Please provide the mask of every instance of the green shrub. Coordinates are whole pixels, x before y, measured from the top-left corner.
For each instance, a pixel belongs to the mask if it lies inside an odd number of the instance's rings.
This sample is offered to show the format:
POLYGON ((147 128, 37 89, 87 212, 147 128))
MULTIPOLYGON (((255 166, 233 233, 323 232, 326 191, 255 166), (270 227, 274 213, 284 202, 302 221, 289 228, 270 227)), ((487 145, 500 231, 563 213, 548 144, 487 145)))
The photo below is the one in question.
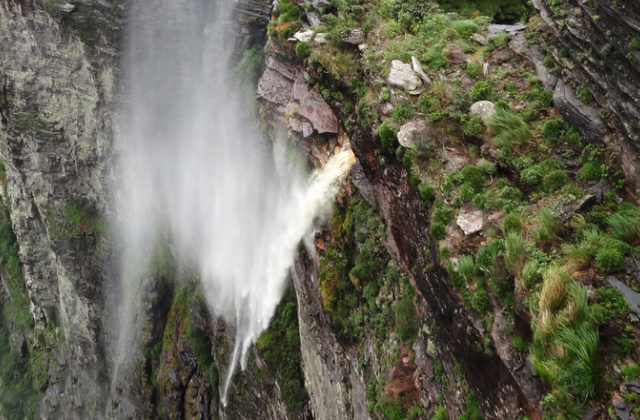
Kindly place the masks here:
POLYGON ((464 276, 467 281, 472 278, 476 276, 476 267, 472 256, 467 255, 462 257, 459 263, 459 272, 464 276))
POLYGON ((408 102, 402 102, 395 107, 392 111, 392 120, 398 124, 402 124, 409 120, 412 116, 414 111, 413 110, 413 106, 408 102))
POLYGON ((379 283, 376 281, 370 281, 363 289, 363 296, 367 302, 369 308, 372 312, 376 310, 375 298, 378 296, 380 289, 379 283))
POLYGON ((479 30, 478 26, 471 20, 463 20, 459 21, 455 21, 451 23, 451 26, 461 37, 468 38, 470 37, 479 30))
POLYGON ((556 119, 554 120, 550 120, 546 122, 543 128, 542 133, 547 143, 557 147, 562 137, 563 139, 564 134, 567 129, 567 127, 563 120, 556 119))
POLYGON ((305 42, 298 42, 295 49, 296 53, 297 56, 303 60, 307 59, 311 54, 311 50, 309 45, 305 42))
POLYGON ((435 123, 443 120, 447 113, 443 111, 437 111, 432 113, 427 116, 427 120, 430 122, 435 123))
POLYGON ((527 125, 520 116, 508 110, 499 108, 487 119, 486 123, 496 136, 491 143, 497 147, 503 147, 509 149, 525 144, 531 137, 531 133, 527 125))
POLYGON ((506 81, 504 84, 504 89, 509 92, 512 93, 517 91, 518 89, 517 85, 514 82, 510 81, 506 81))
POLYGON ((622 253, 615 249, 611 248, 603 247, 597 253, 595 258, 598 268, 603 271, 607 272, 611 272, 620 271, 624 269, 624 257, 622 253))
POLYGON ((576 89, 576 92, 579 98, 583 103, 588 104, 589 104, 594 101, 594 97, 589 89, 582 86, 578 86, 576 89))
POLYGON ((482 119, 478 117, 473 117, 465 122, 462 126, 463 131, 466 135, 471 137, 475 137, 479 136, 482 132, 484 127, 482 119))
POLYGON ((614 287, 609 288, 605 287, 602 287, 595 290, 595 296, 598 303, 599 310, 598 315, 598 322, 605 323, 614 320, 623 319, 631 312, 631 308, 620 291, 614 287))
POLYGON ((430 231, 431 237, 437 241, 439 241, 445 238, 446 234, 446 225, 445 225, 441 222, 434 222, 431 226, 430 231))
POLYGON ((448 63, 441 50, 435 48, 426 52, 422 57, 422 61, 427 62, 431 68, 441 68, 446 67, 448 63))
POLYGON ((434 416, 430 419, 433 420, 449 420, 449 415, 447 410, 443 407, 438 407, 435 411, 434 416))
POLYGON ((549 68, 553 68, 555 64, 554 60, 552 56, 546 56, 543 61, 543 65, 549 68))
POLYGON ((463 168, 462 173, 464 179, 464 183, 472 187, 475 192, 481 192, 483 188, 486 181, 486 176, 484 171, 482 167, 471 165, 463 168))
POLYGON ((416 110, 421 113, 428 113, 434 110, 438 107, 439 101, 437 97, 431 96, 423 92, 420 96, 418 101, 416 105, 416 110))
POLYGON ((473 99, 477 101, 486 99, 492 95, 493 91, 492 87, 487 82, 483 81, 479 81, 474 84, 472 91, 472 95, 473 99))
POLYGON ((523 113, 522 114, 523 119, 528 122, 534 121, 537 117, 537 112, 534 110, 532 109, 523 113))
POLYGON ((536 186, 541 190, 547 192, 552 192, 566 185, 567 179, 566 171, 562 170, 559 164, 553 160, 548 159, 525 169, 521 172, 521 181, 527 185, 536 186))
POLYGON ((490 304, 488 294, 483 280, 478 280, 478 285, 476 290, 473 294, 471 298, 471 304, 473 309, 481 313, 485 312, 490 308, 490 304))
POLYGON ((406 296, 404 298, 396 302, 393 307, 395 316, 396 326, 395 330, 400 340, 405 343, 413 342, 417 336, 420 326, 418 318, 417 318, 413 301, 410 297, 406 296))
POLYGON ((397 135, 398 131, 390 128, 387 121, 384 121, 382 125, 377 129, 375 133, 380 136, 382 145, 387 149, 393 149, 397 148, 398 143, 397 139, 397 135))
POLYGON ((604 176, 604 166, 599 162, 593 161, 584 163, 580 176, 584 181, 593 180, 601 180, 604 176))
POLYGON ((432 201, 435 197, 435 188, 433 185, 429 184, 423 184, 418 187, 419 192, 422 199, 432 201))
POLYGON ((640 375, 640 367, 635 363, 631 363, 629 364, 621 367, 621 374, 626 381, 632 381, 637 380, 640 375))

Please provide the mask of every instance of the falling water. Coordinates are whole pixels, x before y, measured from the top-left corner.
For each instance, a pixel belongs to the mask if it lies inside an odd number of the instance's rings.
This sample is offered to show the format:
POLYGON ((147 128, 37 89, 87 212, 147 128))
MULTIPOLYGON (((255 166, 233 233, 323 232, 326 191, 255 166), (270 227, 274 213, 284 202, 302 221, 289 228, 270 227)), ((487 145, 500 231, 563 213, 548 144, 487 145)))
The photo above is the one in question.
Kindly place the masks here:
POLYGON ((136 331, 135 316, 139 300, 138 281, 148 264, 160 232, 168 232, 174 253, 197 263, 207 300, 215 316, 222 316, 236 325, 235 346, 222 393, 222 400, 226 405, 226 392, 237 363, 244 367, 249 347, 267 326, 284 291, 287 272, 292 263, 297 244, 310 229, 313 219, 334 196, 338 182, 355 159, 348 147, 333 157, 323 170, 305 181, 275 168, 273 149, 256 130, 256 122, 243 117, 238 92, 242 90, 230 69, 233 41, 229 32, 233 2, 218 0, 134 0, 130 16, 125 64, 125 82, 128 95, 119 147, 122 167, 120 194, 116 199, 124 247, 122 266, 122 294, 118 310, 118 338, 115 350, 114 378, 126 360, 136 331))

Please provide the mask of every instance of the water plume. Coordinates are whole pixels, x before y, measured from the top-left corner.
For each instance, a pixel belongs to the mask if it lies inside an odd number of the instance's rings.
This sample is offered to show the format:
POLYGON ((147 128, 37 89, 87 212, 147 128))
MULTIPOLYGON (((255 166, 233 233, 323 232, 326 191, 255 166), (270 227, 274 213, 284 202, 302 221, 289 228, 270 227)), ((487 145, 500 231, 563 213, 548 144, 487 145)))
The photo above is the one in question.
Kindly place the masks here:
POLYGON ((124 242, 120 304, 116 310, 118 338, 114 351, 114 384, 135 340, 135 316, 139 299, 139 279, 150 274, 148 266, 161 233, 171 238, 171 250, 177 259, 196 262, 206 298, 214 314, 225 318, 236 325, 234 349, 222 392, 224 405, 231 378, 238 362, 244 367, 249 347, 266 328, 284 291, 288 271, 292 263, 297 245, 312 226, 312 221, 333 198, 340 179, 348 170, 355 158, 347 145, 306 182, 286 165, 276 167, 274 154, 287 148, 272 146, 257 130, 257 123, 242 112, 240 97, 243 88, 230 68, 235 43, 231 32, 232 2, 195 0, 134 0, 129 18, 124 81, 127 95, 118 147, 121 173, 117 197, 119 232, 124 242))

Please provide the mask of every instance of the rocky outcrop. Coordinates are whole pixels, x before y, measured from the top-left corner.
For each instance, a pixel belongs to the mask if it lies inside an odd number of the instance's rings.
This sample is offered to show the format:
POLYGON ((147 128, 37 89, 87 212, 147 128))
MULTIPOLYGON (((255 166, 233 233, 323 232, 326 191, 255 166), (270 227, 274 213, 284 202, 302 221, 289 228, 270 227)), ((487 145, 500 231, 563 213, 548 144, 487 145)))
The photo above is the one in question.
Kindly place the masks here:
POLYGON ((281 61, 277 57, 272 56, 267 59, 267 69, 260 81, 258 88, 258 99, 263 103, 290 117, 290 127, 297 132, 303 132, 303 137, 308 137, 315 132, 319 134, 328 133, 334 134, 338 132, 338 124, 335 116, 320 94, 309 89, 302 71, 281 61))
MULTIPOLYGON (((635 188, 640 188, 640 162, 632 158, 640 153, 640 111, 637 105, 638 92, 640 88, 640 53, 638 49, 640 42, 640 5, 633 2, 589 2, 573 0, 561 3, 544 0, 534 0, 533 4, 538 9, 553 35, 553 45, 558 48, 553 54, 561 72, 562 78, 570 83, 573 90, 577 87, 588 89, 596 100, 591 112, 585 114, 585 106, 575 107, 564 102, 571 102, 571 95, 567 93, 568 87, 562 83, 557 84, 554 102, 568 122, 591 141, 604 141, 619 153, 620 163, 628 181, 635 188), (614 117, 608 117, 603 121, 598 114, 598 108, 610 111, 614 117), (564 50, 562 58, 559 51, 564 50)), ((539 57, 534 60, 537 69, 542 64, 539 57)))
MULTIPOLYGON (((67 344, 57 357, 60 362, 57 369, 51 368, 51 382, 44 411, 53 410, 68 418, 93 419, 100 404, 101 387, 97 380, 103 367, 101 334, 105 252, 109 242, 101 237, 101 226, 96 216, 105 212, 109 179, 106 168, 110 153, 114 117, 116 40, 112 29, 117 26, 109 6, 79 4, 72 20, 66 18, 56 2, 47 3, 46 12, 40 3, 5 0, 0 2, 0 73, 2 80, 0 138, 0 152, 6 168, 6 200, 11 204, 11 220, 20 248, 20 254, 37 334, 60 321, 67 344), (59 321, 50 315, 58 313, 59 321)), ((49 347, 46 353, 59 351, 49 347)))

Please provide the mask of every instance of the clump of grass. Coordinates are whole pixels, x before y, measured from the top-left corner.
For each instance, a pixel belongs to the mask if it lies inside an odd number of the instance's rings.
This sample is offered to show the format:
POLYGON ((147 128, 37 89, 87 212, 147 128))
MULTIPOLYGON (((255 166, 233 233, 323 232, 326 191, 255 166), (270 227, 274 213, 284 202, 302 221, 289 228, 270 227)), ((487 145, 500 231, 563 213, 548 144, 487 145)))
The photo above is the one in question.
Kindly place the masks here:
POLYGON ((531 348, 533 361, 541 377, 552 386, 552 398, 549 399, 547 407, 551 415, 569 415, 566 413, 581 412, 581 402, 594 395, 599 375, 597 357, 597 349, 599 342, 599 333, 588 307, 587 293, 581 285, 571 279, 568 273, 557 265, 553 265, 545 272, 543 285, 532 325, 534 333, 534 340, 531 348))
POLYGON ((470 279, 475 278, 477 270, 472 256, 467 255, 462 257, 459 263, 459 272, 464 276, 468 284, 470 279))
POLYGON ((492 141, 492 144, 497 147, 511 149, 524 145, 532 136, 528 126, 520 116, 509 110, 498 108, 495 113, 488 118, 486 123, 496 136, 492 141))
POLYGON ((451 27, 462 37, 467 38, 471 36, 480 29, 477 24, 471 20, 461 20, 459 21, 455 21, 451 23, 451 27))
POLYGON ((563 224, 561 220, 555 216, 553 214, 548 208, 544 208, 539 213, 537 217, 540 224, 540 228, 534 232, 534 237, 537 243, 551 243, 555 241, 559 238, 563 228, 563 224))
POLYGON ((626 381, 630 381, 637 380, 640 375, 640 367, 635 363, 631 363, 622 367, 621 368, 621 372, 620 372, 622 376, 626 381))
POLYGON ((511 213, 504 218, 502 226, 503 231, 505 235, 511 232, 520 232, 522 227, 522 220, 517 214, 511 213))
POLYGON ((522 233, 518 231, 510 231, 505 237, 505 252, 504 259, 507 270, 518 277, 527 260, 526 250, 522 233))
POLYGON ((529 260, 525 265, 522 272, 521 279, 525 285, 527 289, 531 290, 542 278, 540 271, 540 263, 536 260, 529 260))
POLYGON ((632 205, 621 206, 621 209, 607 218, 606 222, 610 229, 613 237, 622 241, 629 243, 633 243, 640 238, 640 209, 639 209, 632 205))

